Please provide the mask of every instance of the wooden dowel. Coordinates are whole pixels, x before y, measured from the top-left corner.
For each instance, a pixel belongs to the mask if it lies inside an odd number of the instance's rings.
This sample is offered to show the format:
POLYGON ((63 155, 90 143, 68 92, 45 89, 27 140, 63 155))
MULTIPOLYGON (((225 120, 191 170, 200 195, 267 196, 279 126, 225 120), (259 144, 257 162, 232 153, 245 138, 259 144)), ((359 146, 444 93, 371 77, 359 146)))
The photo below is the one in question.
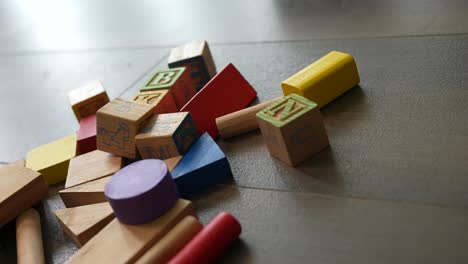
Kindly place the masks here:
POLYGON ((27 210, 17 217, 16 222, 16 230, 17 252, 17 264, 28 264, 30 263, 41 264, 45 263, 44 253, 43 249, 41 229, 40 221, 40 217, 37 211, 31 208, 27 210))

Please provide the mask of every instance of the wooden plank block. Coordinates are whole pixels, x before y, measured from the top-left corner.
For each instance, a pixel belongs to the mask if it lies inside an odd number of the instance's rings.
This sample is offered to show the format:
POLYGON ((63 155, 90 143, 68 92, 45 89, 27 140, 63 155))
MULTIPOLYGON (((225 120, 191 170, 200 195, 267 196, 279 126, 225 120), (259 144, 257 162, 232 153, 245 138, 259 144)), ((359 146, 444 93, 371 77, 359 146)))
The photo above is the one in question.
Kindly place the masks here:
POLYGON ((127 225, 120 223, 117 218, 111 222, 71 257, 67 262, 68 264, 77 263, 131 263, 135 261, 144 254, 144 252, 158 241, 182 219, 189 215, 196 215, 190 201, 179 199, 173 208, 159 218, 151 222, 140 225, 127 225))
POLYGON ((50 185, 64 181, 66 178, 70 159, 76 156, 77 135, 71 135, 66 137, 41 146, 40 146, 29 151, 26 162, 26 167, 38 172, 42 174, 48 184, 50 185))
POLYGON ((148 263, 157 264, 165 264, 174 256, 199 232, 203 229, 202 225, 195 217, 191 216, 186 216, 159 241, 152 247, 139 259, 134 264, 144 264, 148 263))
POLYGON ((189 43, 176 47, 172 49, 169 56, 168 63, 169 68, 179 67, 183 66, 187 67, 193 82, 195 85, 197 91, 203 88, 208 81, 216 75, 216 70, 207 41, 196 40, 189 43))
POLYGON ((329 145, 327 136, 321 114, 318 108, 317 104, 301 96, 295 94, 291 94, 257 113, 258 122, 270 154, 291 166, 296 165, 322 149, 329 145))
POLYGON ((150 78, 145 87, 141 88, 140 91, 163 90, 168 89, 172 96, 178 109, 185 105, 197 92, 193 83, 190 77, 190 74, 186 67, 179 67, 157 72, 150 78))
POLYGON ((81 247, 115 218, 113 211, 108 202, 93 204, 70 208, 66 208, 53 211, 58 220, 64 232, 77 246, 81 247))
POLYGON ((218 137, 218 132, 215 121, 216 118, 236 111, 245 108, 256 96, 256 92, 253 88, 233 65, 229 64, 222 70, 199 91, 181 110, 190 112, 200 133, 208 132, 214 138, 218 137))
POLYGON ((86 205, 98 203, 107 202, 107 200, 104 194, 105 185, 109 182, 112 176, 108 176, 103 178, 92 181, 79 185, 59 191, 59 193, 64 203, 67 208, 86 205))
POLYGON ((112 154, 98 150, 94 150, 94 151, 78 156, 70 160, 67 177, 65 184, 65 188, 69 188, 78 185, 98 179, 111 175, 121 169, 123 164, 122 157, 116 156, 112 154))
POLYGON ((68 94, 69 101, 75 115, 78 121, 79 121, 84 117, 91 115, 96 114, 97 110, 109 102, 109 98, 101 83, 99 81, 95 81, 84 86, 71 91, 68 94))
POLYGON ((215 119, 216 125, 220 135, 223 138, 227 138, 235 136, 254 130, 258 128, 258 124, 256 116, 257 112, 277 101, 277 100, 281 98, 276 98, 238 111, 219 117, 215 119))
POLYGON ((32 263, 43 264, 45 263, 40 218, 39 213, 34 209, 30 208, 18 216, 16 220, 16 234, 17 256, 17 264, 28 264, 32 263))
POLYGON ((360 80, 356 64, 353 57, 348 54, 336 51, 332 51, 286 80, 281 84, 284 95, 288 95, 294 93, 301 95, 318 104, 319 108, 321 108, 358 84, 360 80))
POLYGON ((153 114, 172 113, 177 112, 179 108, 177 106, 171 93, 166 89, 158 89, 160 90, 155 90, 140 92, 133 97, 133 101, 147 104, 153 106, 153 114))
POLYGON ((206 132, 190 149, 184 157, 181 160, 172 172, 172 175, 182 197, 187 197, 200 191, 209 186, 219 183, 221 183, 230 178, 232 178, 232 172, 228 161, 221 149, 206 132))
POLYGON ((99 149, 119 156, 123 156, 132 159, 136 159, 138 156, 137 149, 135 143, 135 136, 144 120, 151 116, 153 108, 149 105, 125 100, 120 98, 116 98, 101 108, 97 113, 97 148, 99 149))
POLYGON ((24 167, 19 164, 12 164, 0 168, 0 227, 2 226, 14 218, 22 212, 38 202, 47 195, 48 187, 43 177, 37 172, 24 167))
POLYGON ((165 159, 177 156, 184 155, 190 147, 199 137, 198 131, 189 112, 181 112, 180 113, 160 114, 154 116, 147 121, 145 126, 140 131, 135 138, 136 143, 141 157, 145 159, 165 159))
POLYGON ((97 131, 96 124, 96 115, 91 115, 81 119, 79 129, 77 135, 77 150, 80 155, 87 153, 91 151, 96 150, 97 146, 96 145, 96 135, 97 131))

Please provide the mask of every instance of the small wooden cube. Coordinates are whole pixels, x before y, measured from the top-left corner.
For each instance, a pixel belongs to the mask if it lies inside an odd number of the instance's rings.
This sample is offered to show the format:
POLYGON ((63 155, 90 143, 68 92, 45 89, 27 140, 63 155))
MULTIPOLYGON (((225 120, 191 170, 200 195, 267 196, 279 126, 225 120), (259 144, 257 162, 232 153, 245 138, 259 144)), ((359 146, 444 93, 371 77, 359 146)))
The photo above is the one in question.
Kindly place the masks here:
POLYGON ((133 101, 150 105, 153 107, 153 114, 171 113, 178 112, 178 108, 171 93, 167 90, 163 89, 161 90, 154 90, 150 91, 140 92, 133 97, 133 101))
POLYGON ((153 116, 146 124, 135 138, 137 146, 142 158, 147 159, 165 159, 185 154, 193 143, 199 138, 199 134, 191 116, 189 112, 180 112, 178 113, 162 114, 153 116))
POLYGON ((289 165, 294 166, 308 158, 313 154, 321 150, 329 145, 328 139, 320 111, 317 104, 305 98, 295 94, 291 94, 273 104, 257 113, 257 117, 259 125, 269 151, 271 155, 283 161, 289 165))
POLYGON ((168 60, 168 64, 169 68, 179 67, 183 66, 187 67, 193 82, 197 91, 204 87, 207 82, 216 75, 216 70, 210 50, 207 42, 205 41, 196 40, 186 44, 176 47, 171 50, 170 55, 168 60))
POLYGON ((77 119, 79 121, 84 117, 95 114, 100 108, 109 102, 109 98, 101 83, 98 80, 89 84, 69 92, 68 96, 70 104, 77 119))
POLYGON ((156 72, 154 75, 140 91, 164 90, 168 89, 172 95, 176 104, 178 109, 185 105, 197 92, 190 77, 190 75, 186 67, 179 67, 167 70, 161 71, 156 72))
POLYGON ((96 131, 97 133, 96 124, 96 115, 91 115, 81 119, 80 123, 80 127, 77 134, 77 148, 80 155, 96 150, 96 131))
POLYGON ((153 108, 149 105, 126 100, 119 98, 118 97, 97 111, 97 149, 104 151, 120 156, 126 157, 132 159, 136 159, 138 154, 135 142, 135 137, 142 124, 147 118, 151 116, 153 108))

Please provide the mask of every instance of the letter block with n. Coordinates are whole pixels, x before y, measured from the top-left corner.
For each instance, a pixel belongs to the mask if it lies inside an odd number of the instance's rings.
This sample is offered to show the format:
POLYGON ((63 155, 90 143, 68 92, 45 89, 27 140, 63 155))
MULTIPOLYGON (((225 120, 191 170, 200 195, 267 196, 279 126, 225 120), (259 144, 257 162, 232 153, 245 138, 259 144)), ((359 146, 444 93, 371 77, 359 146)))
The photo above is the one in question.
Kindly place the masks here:
POLYGON ((291 166, 294 166, 298 164, 329 145, 328 139, 321 114, 317 104, 301 96, 294 94, 290 94, 271 105, 263 109, 257 113, 257 119, 268 149, 271 155, 281 160, 291 166))

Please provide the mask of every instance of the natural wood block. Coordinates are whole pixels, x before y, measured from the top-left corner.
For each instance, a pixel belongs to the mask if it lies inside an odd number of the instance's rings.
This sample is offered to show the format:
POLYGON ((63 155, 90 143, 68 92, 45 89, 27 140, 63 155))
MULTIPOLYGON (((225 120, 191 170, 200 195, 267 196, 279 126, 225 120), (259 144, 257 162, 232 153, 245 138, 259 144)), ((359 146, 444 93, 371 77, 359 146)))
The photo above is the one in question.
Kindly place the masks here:
POLYGON ((168 63, 169 68, 179 67, 183 66, 187 67, 193 82, 195 85, 197 91, 201 89, 208 81, 216 75, 216 70, 210 50, 207 42, 205 41, 196 40, 189 43, 181 45, 172 49, 169 56, 168 63))
POLYGON ((177 156, 184 155, 190 147, 199 137, 197 129, 189 112, 181 112, 177 113, 161 114, 151 117, 135 138, 136 143, 141 156, 145 159, 153 158, 154 159, 165 159, 177 156))
POLYGON ((182 158, 184 156, 178 156, 174 157, 163 160, 166 164, 169 170, 170 171, 171 171, 175 168, 182 158))
POLYGON ((348 54, 336 51, 332 51, 294 75, 289 78, 281 84, 284 95, 288 95, 294 93, 303 96, 316 103, 321 108, 358 84, 360 80, 356 64, 352 56, 348 54))
POLYGON ((30 169, 24 167, 17 163, 14 163, 0 168, 0 227, 2 226, 30 207, 38 202, 47 195, 48 190, 48 186, 41 174, 30 169))
POLYGON ((135 142, 135 137, 143 121, 152 115, 152 107, 149 105, 125 100, 120 98, 116 98, 97 111, 97 149, 117 155, 126 157, 132 159, 136 159, 138 156, 137 150, 135 142))
POLYGON ((156 72, 154 75, 147 83, 144 87, 139 90, 143 91, 160 90, 164 90, 168 89, 174 99, 178 109, 185 105, 197 92, 193 83, 190 77, 189 71, 184 67, 178 67, 167 70, 161 71, 156 72))
POLYGON ((109 98, 101 83, 99 81, 95 81, 84 86, 71 91, 68 94, 69 101, 75 115, 78 121, 79 121, 84 117, 91 115, 96 114, 97 110, 109 102, 109 98))
POLYGON ((65 188, 69 188, 78 185, 98 179, 108 176, 113 174, 122 168, 122 157, 116 156, 112 154, 98 150, 94 150, 94 151, 78 156, 70 160, 67 178, 65 184, 65 188))
POLYGON ((70 159, 76 156, 77 136, 75 135, 71 135, 66 137, 41 146, 40 146, 29 151, 26 162, 26 167, 38 172, 42 174, 48 184, 50 185, 64 181, 66 178, 70 159))
POLYGON ((196 215, 190 201, 179 199, 174 206, 165 214, 155 220, 145 224, 139 225, 126 225, 121 223, 116 219, 112 220, 109 224, 90 240, 67 261, 68 264, 75 263, 132 263, 142 256, 144 252, 158 241, 182 219, 189 215, 196 215))
POLYGON ((301 96, 295 94, 291 94, 257 113, 259 125, 269 151, 271 155, 279 159, 292 166, 296 165, 322 149, 329 145, 328 139, 320 111, 317 104, 301 96))
POLYGON ((64 203, 67 208, 86 205, 107 202, 107 200, 104 194, 105 185, 109 182, 112 176, 108 176, 103 178, 92 181, 59 191, 59 193, 64 203))
POLYGON ((30 208, 18 216, 16 220, 16 230, 17 260, 17 264, 31 264, 29 263, 41 264, 45 263, 40 218, 39 213, 34 209, 30 208))
POLYGON ((70 208, 60 209, 53 212, 58 219, 64 233, 78 246, 81 247, 115 218, 113 211, 108 202, 100 203, 70 208))
POLYGON ((215 139, 218 135, 218 131, 216 126, 215 119, 224 115, 237 111, 246 107, 255 98, 257 93, 247 81, 233 65, 229 64, 222 70, 201 89, 181 110, 190 112, 198 129, 200 134, 207 132, 215 139))
POLYGON ((171 93, 166 89, 161 89, 159 90, 155 90, 140 92, 133 97, 133 101, 150 105, 153 107, 153 113, 155 114, 170 113, 177 112, 179 108, 177 106, 171 93))
POLYGON ((96 135, 97 131, 96 124, 96 115, 91 115, 81 119, 80 123, 80 127, 77 134, 77 150, 80 155, 87 153, 91 151, 96 150, 97 146, 96 145, 96 135))

